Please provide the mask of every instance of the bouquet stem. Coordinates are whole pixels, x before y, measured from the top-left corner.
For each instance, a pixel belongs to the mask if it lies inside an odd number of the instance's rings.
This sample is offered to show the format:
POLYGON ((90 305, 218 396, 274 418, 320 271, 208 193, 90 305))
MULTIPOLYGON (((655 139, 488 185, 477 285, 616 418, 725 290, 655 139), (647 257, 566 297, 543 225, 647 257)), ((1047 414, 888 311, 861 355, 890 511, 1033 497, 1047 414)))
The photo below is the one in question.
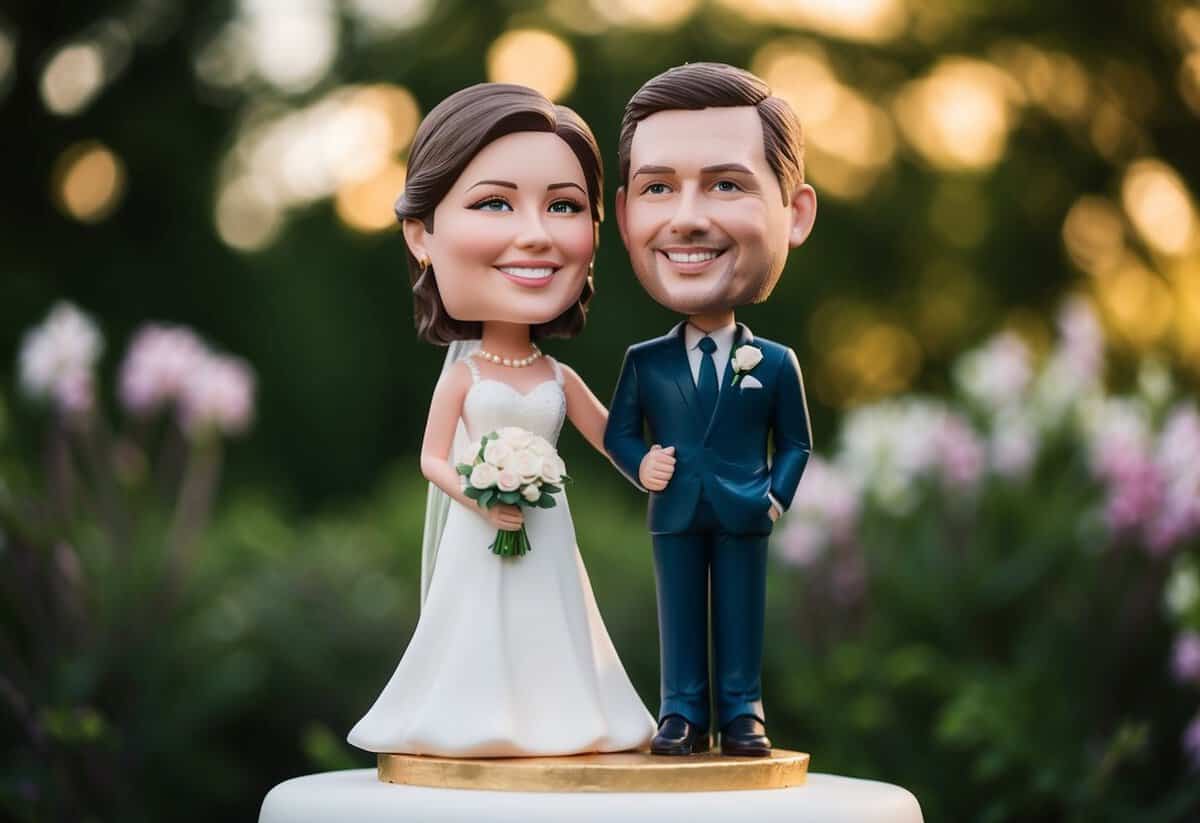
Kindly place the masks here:
POLYGON ((515 531, 503 530, 498 531, 496 538, 489 547, 494 554, 504 557, 522 556, 531 551, 531 547, 525 527, 523 524, 520 529, 515 531))

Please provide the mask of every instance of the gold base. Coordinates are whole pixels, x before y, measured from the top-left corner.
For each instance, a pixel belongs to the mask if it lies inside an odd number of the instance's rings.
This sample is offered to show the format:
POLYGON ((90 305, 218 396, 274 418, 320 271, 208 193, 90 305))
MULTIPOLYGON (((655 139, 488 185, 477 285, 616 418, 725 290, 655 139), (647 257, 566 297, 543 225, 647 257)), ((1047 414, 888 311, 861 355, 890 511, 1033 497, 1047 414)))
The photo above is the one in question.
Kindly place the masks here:
POLYGON ((552 757, 463 759, 401 754, 378 754, 378 775, 379 781, 426 787, 524 792, 689 792, 776 789, 802 785, 806 780, 810 755, 776 748, 768 758, 725 757, 716 752, 685 756, 655 756, 646 751, 552 757))

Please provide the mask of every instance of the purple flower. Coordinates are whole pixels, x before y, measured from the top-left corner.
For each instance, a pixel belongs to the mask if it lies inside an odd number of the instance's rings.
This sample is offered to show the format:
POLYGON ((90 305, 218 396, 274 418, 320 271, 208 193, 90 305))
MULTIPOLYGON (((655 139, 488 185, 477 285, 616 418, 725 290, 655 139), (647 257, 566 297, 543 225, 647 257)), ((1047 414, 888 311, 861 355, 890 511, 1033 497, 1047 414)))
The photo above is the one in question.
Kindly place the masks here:
POLYGON ((146 416, 178 400, 185 384, 209 355, 202 341, 191 330, 181 327, 149 325, 139 330, 131 344, 120 371, 120 397, 126 409, 135 415, 146 416))
POLYGON ((1185 751, 1191 760, 1193 769, 1200 770, 1200 712, 1189 724, 1184 733, 1182 743, 1185 751))
POLYGON ((1088 380, 1098 378, 1103 364, 1104 346, 1104 336, 1103 329, 1092 305, 1083 297, 1076 297, 1067 301, 1060 310, 1057 323, 1060 335, 1060 351, 1065 361, 1071 365, 1076 373, 1088 380))
POLYGON ((1158 512, 1163 498, 1163 484, 1161 475, 1151 460, 1129 460, 1109 475, 1105 508, 1106 518, 1111 529, 1116 532, 1127 532, 1150 522, 1158 512))
POLYGON ((197 364, 182 387, 181 408, 184 429, 193 437, 202 436, 207 432, 215 430, 225 434, 241 434, 249 425, 253 416, 253 400, 255 381, 253 371, 245 361, 234 357, 207 355, 197 364))
POLYGON ((1172 665, 1172 671, 1177 680, 1183 683, 1200 683, 1200 633, 1193 631, 1185 631, 1177 637, 1174 646, 1172 665))

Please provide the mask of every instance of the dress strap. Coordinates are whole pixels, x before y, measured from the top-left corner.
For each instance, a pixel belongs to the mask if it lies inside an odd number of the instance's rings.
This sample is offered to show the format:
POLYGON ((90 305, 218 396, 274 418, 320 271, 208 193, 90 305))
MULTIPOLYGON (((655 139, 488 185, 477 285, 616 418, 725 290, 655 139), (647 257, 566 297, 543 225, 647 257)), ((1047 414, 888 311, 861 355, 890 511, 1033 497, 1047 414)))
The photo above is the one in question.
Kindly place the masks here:
POLYGON ((469 355, 463 359, 471 374, 473 384, 479 381, 480 377, 478 365, 473 355, 469 355))
POLYGON ((557 359, 548 356, 547 358, 550 362, 552 366, 555 382, 561 387, 563 384, 563 377, 561 367, 557 359))

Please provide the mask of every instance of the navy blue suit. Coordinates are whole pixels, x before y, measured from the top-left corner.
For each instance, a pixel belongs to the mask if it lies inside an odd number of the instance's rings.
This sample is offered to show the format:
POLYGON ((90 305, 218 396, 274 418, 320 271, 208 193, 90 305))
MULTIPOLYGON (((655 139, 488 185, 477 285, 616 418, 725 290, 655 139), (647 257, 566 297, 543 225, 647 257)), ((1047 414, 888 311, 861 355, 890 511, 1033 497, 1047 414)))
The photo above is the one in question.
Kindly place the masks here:
POLYGON ((639 466, 649 449, 643 430, 648 425, 651 442, 675 447, 676 469, 665 490, 650 494, 648 520, 654 546, 662 670, 662 700, 658 718, 678 713, 701 728, 709 728, 708 626, 709 586, 711 580, 715 686, 719 727, 742 714, 762 719, 761 678, 767 540, 772 528, 769 493, 787 509, 791 502, 812 447, 802 379, 795 355, 789 348, 755 336, 739 323, 733 348, 749 343, 762 350, 762 360, 750 373, 762 386, 733 385, 732 355, 725 369, 714 413, 705 421, 687 355, 682 322, 666 335, 628 348, 610 410, 604 444, 615 465, 640 489, 639 466), (768 461, 768 440, 774 442, 774 457, 768 461))

